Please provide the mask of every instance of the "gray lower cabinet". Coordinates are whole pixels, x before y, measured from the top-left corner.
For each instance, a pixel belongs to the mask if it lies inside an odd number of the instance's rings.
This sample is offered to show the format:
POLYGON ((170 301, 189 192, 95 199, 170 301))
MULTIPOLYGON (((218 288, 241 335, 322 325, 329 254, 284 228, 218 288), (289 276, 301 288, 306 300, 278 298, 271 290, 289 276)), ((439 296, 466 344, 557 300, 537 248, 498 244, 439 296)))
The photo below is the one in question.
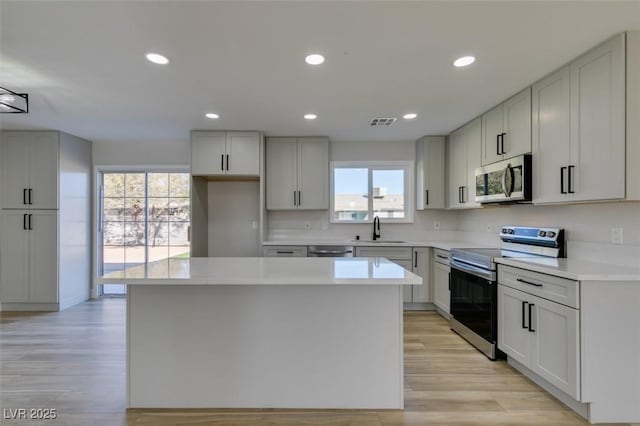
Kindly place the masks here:
POLYGON ((498 346, 506 354, 576 400, 580 400, 579 312, 577 296, 571 301, 563 296, 577 294, 578 282, 503 266, 499 268, 498 289, 498 346), (572 307, 562 303, 571 303, 572 307))
POLYGON ((405 304, 405 309, 426 309, 428 301, 430 303, 430 289, 429 270, 430 248, 417 248, 403 247, 386 246, 382 247, 356 247, 356 257, 384 257, 423 278, 423 285, 404 286, 403 291, 403 300, 405 304))
POLYGON ((441 249, 434 249, 432 266, 433 270, 433 285, 434 291, 433 302, 438 309, 444 316, 448 317, 450 309, 450 300, 449 277, 450 273, 449 258, 449 252, 441 249))

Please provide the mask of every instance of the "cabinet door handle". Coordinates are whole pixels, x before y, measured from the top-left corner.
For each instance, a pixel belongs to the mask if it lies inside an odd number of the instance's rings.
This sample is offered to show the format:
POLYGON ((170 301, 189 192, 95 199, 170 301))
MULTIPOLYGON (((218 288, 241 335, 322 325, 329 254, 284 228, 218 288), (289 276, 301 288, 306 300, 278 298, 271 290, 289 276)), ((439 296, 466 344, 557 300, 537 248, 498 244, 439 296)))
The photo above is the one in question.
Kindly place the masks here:
POLYGON ((32 200, 33 196, 33 189, 29 188, 28 192, 29 196, 28 199, 29 197, 29 205, 32 205, 33 204, 32 200))
POLYGON ((448 260, 450 259, 446 256, 440 255, 436 255, 437 257, 443 259, 448 260))
POLYGON ((465 196, 465 190, 466 186, 462 186, 461 189, 461 201, 462 203, 466 203, 467 202, 465 196))
POLYGON ((29 213, 28 222, 28 228, 29 230, 33 230, 32 221, 32 216, 34 215, 30 214, 29 213))
POLYGON ((230 162, 229 160, 230 158, 228 153, 226 156, 226 170, 229 171, 229 164, 230 162))
POLYGON ((496 154, 499 155, 501 154, 500 149, 500 134, 497 134, 496 137, 496 154))
POLYGON ((528 307, 528 314, 529 320, 528 329, 530 332, 534 332, 537 331, 533 329, 532 324, 532 309, 535 305, 530 303, 528 307))
POLYGON ((462 204, 462 197, 461 192, 462 188, 460 185, 458 191, 458 197, 459 195, 458 200, 459 204, 462 204))
POLYGON ((576 166, 570 165, 569 164, 567 173, 568 177, 568 193, 572 193, 571 194, 575 193, 573 189, 572 178, 573 173, 572 172, 575 167, 576 166))
POLYGON ((531 282, 524 280, 520 278, 517 278, 516 281, 530 285, 538 287, 543 287, 543 285, 541 284, 531 282))
POLYGON ((221 170, 224 171, 224 154, 222 154, 221 157, 221 170))
POLYGON ((23 191, 23 204, 26 205, 27 203, 27 188, 24 188, 23 191))
POLYGON ((526 324, 525 318, 526 306, 528 304, 526 301, 522 301, 522 328, 524 329, 528 329, 528 327, 526 324))
POLYGON ((23 214, 23 229, 25 230, 29 229, 27 227, 27 218, 28 214, 24 213, 26 214, 23 214))
POLYGON ((297 191, 293 190, 293 202, 294 206, 297 206, 296 197, 296 192, 297 191))
POLYGON ((417 268, 418 265, 417 264, 418 258, 417 260, 418 256, 417 251, 414 251, 414 268, 417 268))
POLYGON ((504 148, 504 138, 507 133, 502 133, 501 136, 501 154, 506 154, 506 152, 504 148))
POLYGON ((280 254, 292 254, 295 252, 291 251, 283 250, 279 250, 275 253, 280 254))
POLYGON ((429 189, 425 190, 425 205, 429 205, 429 190, 427 190, 429 189))
POLYGON ((301 201, 301 190, 298 190, 298 206, 301 206, 302 202, 301 201))
POLYGON ((568 167, 561 167, 560 170, 560 176, 561 194, 565 194, 567 193, 564 189, 565 185, 564 184, 564 173, 567 168, 568 167))

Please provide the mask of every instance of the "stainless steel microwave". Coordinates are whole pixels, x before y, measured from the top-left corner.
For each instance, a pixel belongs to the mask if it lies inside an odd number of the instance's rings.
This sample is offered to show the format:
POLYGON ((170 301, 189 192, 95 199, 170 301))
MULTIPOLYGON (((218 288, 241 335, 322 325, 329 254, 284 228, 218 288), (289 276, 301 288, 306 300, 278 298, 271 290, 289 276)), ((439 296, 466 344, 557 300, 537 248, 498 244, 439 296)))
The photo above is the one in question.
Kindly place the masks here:
POLYGON ((525 154, 520 156, 498 162, 476 169, 475 201, 482 203, 523 203, 531 201, 532 193, 532 161, 531 154, 525 154))

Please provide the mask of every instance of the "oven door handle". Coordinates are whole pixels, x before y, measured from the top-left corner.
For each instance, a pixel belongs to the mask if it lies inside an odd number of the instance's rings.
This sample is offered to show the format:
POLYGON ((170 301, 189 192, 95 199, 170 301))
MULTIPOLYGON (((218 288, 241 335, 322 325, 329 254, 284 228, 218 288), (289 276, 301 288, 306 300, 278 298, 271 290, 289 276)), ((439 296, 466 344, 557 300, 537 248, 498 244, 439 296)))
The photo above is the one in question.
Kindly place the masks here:
POLYGON ((450 267, 458 270, 487 280, 490 284, 495 282, 496 277, 495 275, 495 271, 492 271, 481 268, 459 261, 456 259, 450 259, 450 267))

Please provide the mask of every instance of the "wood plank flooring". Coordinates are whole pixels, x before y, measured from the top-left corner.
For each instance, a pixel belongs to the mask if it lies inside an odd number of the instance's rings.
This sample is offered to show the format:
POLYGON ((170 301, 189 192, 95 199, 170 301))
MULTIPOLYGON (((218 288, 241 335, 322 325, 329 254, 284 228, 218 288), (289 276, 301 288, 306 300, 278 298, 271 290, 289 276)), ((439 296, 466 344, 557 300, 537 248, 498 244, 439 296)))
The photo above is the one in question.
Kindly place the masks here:
POLYGON ((405 314, 405 410, 370 411, 342 410, 125 410, 125 301, 121 299, 106 299, 84 303, 59 313, 0 313, 0 408, 57 408, 59 418, 49 421, 9 420, 0 418, 1 424, 78 425, 278 425, 530 425, 582 425, 588 423, 505 363, 490 361, 450 330, 446 321, 434 312, 411 312, 405 314))

